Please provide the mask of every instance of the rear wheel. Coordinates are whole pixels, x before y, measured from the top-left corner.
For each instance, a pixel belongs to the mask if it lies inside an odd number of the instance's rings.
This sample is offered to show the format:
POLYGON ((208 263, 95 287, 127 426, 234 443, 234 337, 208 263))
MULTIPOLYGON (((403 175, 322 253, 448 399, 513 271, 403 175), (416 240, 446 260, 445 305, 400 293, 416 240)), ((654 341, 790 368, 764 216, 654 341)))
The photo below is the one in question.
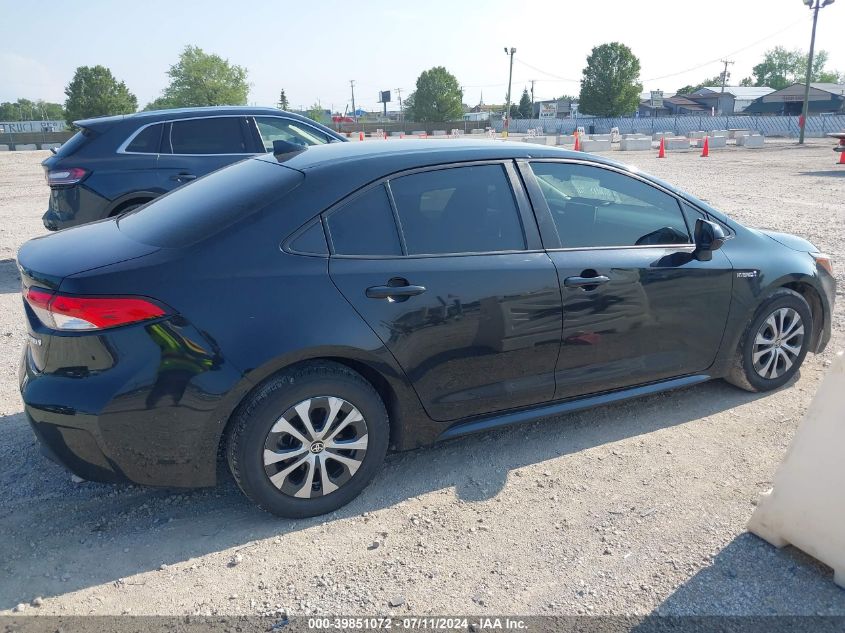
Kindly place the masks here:
POLYGON ((766 391, 778 388, 788 382, 799 369, 807 353, 812 329, 812 314, 806 301, 800 294, 788 289, 780 289, 762 303, 758 309, 739 346, 731 373, 726 380, 739 387, 751 391, 766 391))
POLYGON ((260 388, 241 409, 233 421, 227 442, 227 458, 233 475, 243 493, 263 509, 279 516, 301 518, 330 512, 348 503, 366 487, 381 466, 387 450, 389 430, 387 414, 378 393, 360 375, 341 365, 320 362, 303 365, 272 379, 260 388))

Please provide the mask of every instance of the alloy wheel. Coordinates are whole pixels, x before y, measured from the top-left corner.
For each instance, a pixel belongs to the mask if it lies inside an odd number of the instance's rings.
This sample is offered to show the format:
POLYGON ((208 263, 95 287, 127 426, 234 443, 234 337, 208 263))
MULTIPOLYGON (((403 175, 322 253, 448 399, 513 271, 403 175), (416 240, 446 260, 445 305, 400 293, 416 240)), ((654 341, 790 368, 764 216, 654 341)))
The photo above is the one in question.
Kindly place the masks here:
POLYGON ((762 324, 756 334, 752 351, 752 359, 754 368, 757 374, 763 378, 769 380, 778 378, 791 369, 800 354, 804 343, 804 325, 798 312, 791 308, 777 308, 762 324))
POLYGON ((264 470, 271 483, 284 494, 298 498, 311 498, 325 496, 337 490, 353 477, 361 465, 366 454, 368 442, 368 430, 366 420, 353 404, 341 398, 332 396, 320 396, 307 399, 291 407, 274 423, 265 440, 263 454, 264 470))

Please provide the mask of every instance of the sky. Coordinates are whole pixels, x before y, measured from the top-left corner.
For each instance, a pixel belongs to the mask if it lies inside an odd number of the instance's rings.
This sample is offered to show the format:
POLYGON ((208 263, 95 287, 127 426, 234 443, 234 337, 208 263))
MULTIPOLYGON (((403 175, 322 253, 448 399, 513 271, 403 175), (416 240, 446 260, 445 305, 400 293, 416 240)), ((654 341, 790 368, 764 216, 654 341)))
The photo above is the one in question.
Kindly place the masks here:
MULTIPOLYGON (((733 60, 730 83, 738 84, 773 46, 808 49, 812 12, 798 0, 714 0, 691 2, 610 0, 538 2, 443 0, 414 1, 388 0, 296 2, 261 0, 222 1, 218 0, 87 0, 69 8, 50 0, 0 0, 0 19, 5 26, 0 42, 0 102, 23 98, 64 102, 64 88, 78 66, 103 64, 136 95, 141 107, 161 94, 168 80, 166 73, 186 45, 195 45, 249 69, 250 104, 274 106, 283 87, 293 108, 307 108, 316 103, 334 111, 351 110, 350 80, 355 80, 356 107, 376 110, 378 91, 401 89, 403 98, 412 91, 419 73, 434 66, 444 65, 464 87, 466 104, 505 102, 509 60, 503 48, 515 47, 513 78, 514 101, 533 78, 536 100, 579 93, 579 79, 591 47, 616 40, 627 44, 640 59, 644 90, 660 89, 667 93, 719 74, 721 57, 733 60)), ((820 11, 816 47, 829 51, 829 68, 845 71, 845 39, 840 36, 845 20, 845 0, 820 11)))

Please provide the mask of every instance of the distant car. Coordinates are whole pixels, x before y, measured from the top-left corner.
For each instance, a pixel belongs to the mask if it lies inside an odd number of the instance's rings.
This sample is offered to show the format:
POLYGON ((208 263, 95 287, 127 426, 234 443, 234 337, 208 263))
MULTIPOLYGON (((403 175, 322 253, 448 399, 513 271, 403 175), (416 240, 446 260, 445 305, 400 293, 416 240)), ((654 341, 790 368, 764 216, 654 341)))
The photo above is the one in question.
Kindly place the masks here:
POLYGON ((303 517, 333 511, 354 498, 375 475, 389 446, 402 451, 448 438, 722 378, 751 391, 775 390, 792 379, 808 352, 821 352, 830 339, 835 287, 830 260, 801 237, 750 229, 670 185, 598 156, 520 143, 409 140, 400 142, 331 144, 244 160, 123 216, 31 240, 18 253, 29 337, 21 362, 20 387, 28 418, 46 453, 84 479, 166 486, 207 486, 215 483, 217 456, 224 453, 240 488, 259 506, 282 516, 303 517))
POLYGON ((125 213, 203 175, 252 155, 272 151, 275 140, 306 146, 347 140, 343 136, 305 117, 271 108, 245 107, 211 107, 162 110, 82 120, 73 123, 81 130, 42 163, 50 190, 49 208, 42 218, 48 230, 57 230, 125 213))

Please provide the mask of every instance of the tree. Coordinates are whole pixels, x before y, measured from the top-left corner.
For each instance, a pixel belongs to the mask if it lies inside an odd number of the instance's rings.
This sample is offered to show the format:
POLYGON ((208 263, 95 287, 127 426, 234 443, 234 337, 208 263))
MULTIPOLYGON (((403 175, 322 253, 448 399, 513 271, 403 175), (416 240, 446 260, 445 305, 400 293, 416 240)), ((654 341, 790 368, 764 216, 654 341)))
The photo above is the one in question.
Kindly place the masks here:
MULTIPOLYGON (((752 68, 755 86, 766 86, 779 90, 795 83, 802 83, 806 81, 807 63, 807 54, 800 49, 788 50, 779 46, 764 53, 764 60, 752 68)), ((811 82, 825 82, 836 83, 840 77, 837 72, 823 69, 828 60, 828 51, 820 50, 815 54, 811 76, 811 82)))
POLYGON ((746 77, 741 80, 739 85, 743 87, 750 87, 754 85, 752 77, 746 77))
POLYGON ((511 119, 519 118, 520 114, 519 113, 519 108, 517 104, 512 103, 510 106, 509 117, 511 119))
POLYGON ((66 119, 70 125, 75 120, 98 116, 124 114, 135 112, 137 108, 137 98, 128 89, 123 81, 117 81, 109 69, 101 65, 91 67, 83 66, 77 68, 71 81, 66 87, 64 92, 67 98, 64 106, 66 119))
POLYGON ((249 88, 247 81, 247 70, 243 67, 232 64, 215 54, 208 54, 198 47, 186 45, 177 63, 171 66, 168 72, 170 83, 163 91, 161 97, 149 104, 146 109, 153 107, 193 107, 227 105, 246 105, 249 88))
POLYGON ((533 117, 533 105, 527 89, 524 89, 518 107, 518 116, 521 118, 528 119, 533 117))
POLYGON ((0 103, 0 121, 14 121, 63 120, 65 116, 64 108, 61 104, 48 102, 41 100, 33 101, 24 98, 20 98, 15 102, 6 102, 0 103))
POLYGON ((618 42, 613 42, 594 47, 587 59, 587 64, 583 71, 579 104, 579 110, 587 114, 610 117, 625 115, 637 110, 643 85, 639 82, 640 62, 627 46, 618 42))
POLYGON ((421 73, 416 82, 416 90, 405 100, 410 102, 412 106, 406 108, 412 120, 422 122, 441 122, 457 120, 461 119, 463 114, 462 92, 457 79, 442 66, 437 66, 421 73))
POLYGON ((693 85, 687 85, 680 88, 676 91, 676 94, 683 95, 694 93, 704 87, 709 86, 721 86, 721 74, 708 79, 706 79, 700 83, 693 85))
POLYGON ((287 111, 289 108, 289 102, 284 89, 280 89, 280 95, 278 105, 279 109, 287 111))
POLYGON ((325 111, 323 107, 318 103, 314 103, 309 109, 306 113, 306 116, 312 120, 319 123, 323 123, 325 116, 325 111))

